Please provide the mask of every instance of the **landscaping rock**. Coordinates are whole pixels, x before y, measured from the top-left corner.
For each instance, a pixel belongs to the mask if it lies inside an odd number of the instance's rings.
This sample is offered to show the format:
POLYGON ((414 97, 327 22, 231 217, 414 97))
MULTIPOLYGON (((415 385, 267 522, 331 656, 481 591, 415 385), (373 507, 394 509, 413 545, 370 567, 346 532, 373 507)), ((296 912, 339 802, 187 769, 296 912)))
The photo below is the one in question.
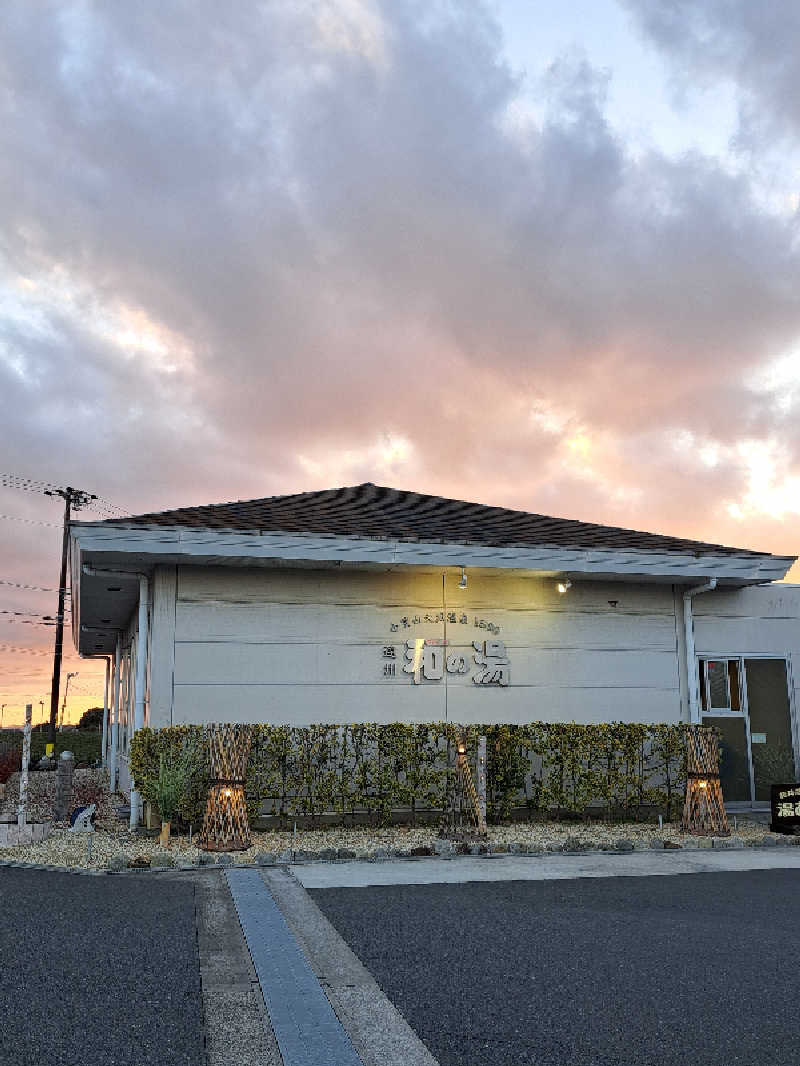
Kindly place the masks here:
POLYGON ((766 847, 772 847, 777 846, 778 840, 777 835, 773 834, 768 834, 763 837, 761 842, 761 846, 766 847))
POLYGON ((106 861, 105 868, 111 872, 120 872, 128 867, 128 860, 126 856, 122 855, 113 855, 106 861))
POLYGON ((588 850, 593 846, 593 842, 589 841, 583 838, 573 835, 569 835, 564 841, 562 845, 561 850, 565 852, 582 852, 588 850))
POLYGON ((445 856, 452 855, 455 850, 455 846, 454 841, 438 838, 434 841, 433 848, 434 853, 441 856, 445 856))
POLYGON ((233 865, 233 857, 231 854, 222 852, 216 855, 216 865, 227 866, 233 865))
POLYGON ((283 865, 288 864, 292 862, 292 854, 291 850, 287 849, 280 852, 277 858, 278 864, 283 865))
POLYGON ((627 838, 616 841, 615 848, 618 852, 633 852, 635 847, 633 842, 627 838))
POLYGON ((425 846, 413 847, 415 848, 410 849, 411 856, 430 856, 434 854, 434 852, 432 848, 425 846))
POLYGON ((383 847, 379 847, 374 850, 372 854, 372 860, 381 860, 388 859, 391 853, 388 848, 383 847))
POLYGON ((152 868, 163 868, 172 867, 176 865, 174 857, 169 852, 155 852, 151 857, 150 863, 152 868))
POLYGON ((273 852, 258 852, 255 857, 255 863, 260 866, 267 866, 275 864, 276 857, 273 852))
POLYGON ((338 848, 336 851, 336 858, 339 860, 353 860, 357 858, 357 853, 353 850, 346 848, 338 848))
POLYGON ((132 869, 150 869, 150 860, 148 857, 139 855, 132 859, 128 863, 128 867, 132 869))
POLYGON ((523 843, 515 841, 509 844, 509 853, 514 854, 519 854, 524 853, 525 847, 523 843))
POLYGON ((683 848, 683 844, 673 841, 667 840, 663 840, 663 846, 665 850, 679 850, 683 848))
POLYGON ((395 858, 409 858, 411 854, 410 850, 406 848, 395 848, 392 853, 395 858))
POLYGON ((662 850, 668 847, 674 846, 669 841, 659 840, 656 839, 651 841, 650 846, 651 850, 662 850))
POLYGON ((301 849, 296 851, 294 854, 294 862, 307 862, 316 861, 319 857, 319 853, 315 851, 301 849))
POLYGON ((198 857, 198 862, 200 866, 215 865, 215 858, 212 853, 201 851, 198 857))
POLYGON ((337 858, 337 849, 329 847, 319 850, 318 855, 319 859, 329 861, 337 858))

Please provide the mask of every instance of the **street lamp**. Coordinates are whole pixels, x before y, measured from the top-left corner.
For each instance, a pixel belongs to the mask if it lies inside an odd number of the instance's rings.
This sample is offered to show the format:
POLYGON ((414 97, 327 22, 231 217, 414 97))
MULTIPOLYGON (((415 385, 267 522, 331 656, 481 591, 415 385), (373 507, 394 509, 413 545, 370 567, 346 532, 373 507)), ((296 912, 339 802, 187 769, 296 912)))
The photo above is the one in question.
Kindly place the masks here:
POLYGON ((71 679, 78 676, 78 671, 74 672, 69 672, 67 675, 60 719, 59 732, 63 732, 63 724, 65 711, 69 688, 69 684, 71 679))

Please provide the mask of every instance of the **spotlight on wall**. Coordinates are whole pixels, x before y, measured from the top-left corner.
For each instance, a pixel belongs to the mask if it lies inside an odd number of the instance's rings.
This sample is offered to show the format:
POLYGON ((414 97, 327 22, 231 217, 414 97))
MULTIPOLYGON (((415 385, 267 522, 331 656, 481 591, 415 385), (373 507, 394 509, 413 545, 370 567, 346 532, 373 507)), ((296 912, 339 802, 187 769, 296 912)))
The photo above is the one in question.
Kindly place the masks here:
POLYGON ((467 588, 467 578, 465 569, 462 565, 462 573, 461 578, 457 587, 462 590, 467 588))
POLYGON ((571 580, 565 580, 557 584, 557 589, 560 594, 565 594, 572 586, 571 580))

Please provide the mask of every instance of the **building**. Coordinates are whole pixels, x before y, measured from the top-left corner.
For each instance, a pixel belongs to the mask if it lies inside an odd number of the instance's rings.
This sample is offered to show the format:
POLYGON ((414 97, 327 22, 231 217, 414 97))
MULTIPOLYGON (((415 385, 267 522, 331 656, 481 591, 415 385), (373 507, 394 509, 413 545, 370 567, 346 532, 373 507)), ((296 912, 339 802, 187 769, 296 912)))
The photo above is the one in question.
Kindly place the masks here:
POLYGON ((763 804, 775 776, 794 777, 800 746, 796 706, 800 672, 800 586, 780 584, 795 558, 531 514, 368 485, 70 525, 74 641, 81 655, 113 657, 111 712, 106 748, 123 790, 130 787, 126 756, 137 728, 220 721, 288 723, 386 721, 518 722, 565 721, 715 722, 724 736, 723 788, 729 806, 763 804))

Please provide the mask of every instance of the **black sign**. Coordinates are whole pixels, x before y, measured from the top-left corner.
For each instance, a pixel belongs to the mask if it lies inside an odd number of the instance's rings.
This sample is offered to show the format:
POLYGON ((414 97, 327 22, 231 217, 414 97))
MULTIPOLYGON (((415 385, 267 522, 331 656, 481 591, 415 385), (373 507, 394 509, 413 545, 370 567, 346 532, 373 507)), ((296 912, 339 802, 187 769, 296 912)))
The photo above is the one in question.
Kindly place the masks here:
POLYGON ((771 831, 791 834, 800 833, 800 784, 772 784, 771 789, 771 831))

